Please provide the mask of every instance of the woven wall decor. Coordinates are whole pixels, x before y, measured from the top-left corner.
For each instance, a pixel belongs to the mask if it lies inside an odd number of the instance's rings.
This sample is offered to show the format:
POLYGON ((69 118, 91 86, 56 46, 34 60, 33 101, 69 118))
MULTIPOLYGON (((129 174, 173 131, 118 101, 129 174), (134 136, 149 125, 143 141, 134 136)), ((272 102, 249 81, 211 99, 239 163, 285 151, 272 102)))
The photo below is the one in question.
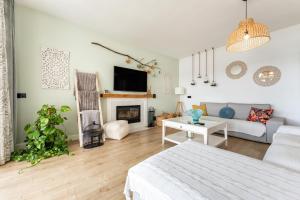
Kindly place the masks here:
POLYGON ((258 69, 253 76, 253 79, 256 84, 262 86, 266 87, 271 86, 275 84, 280 80, 281 76, 281 72, 277 67, 271 66, 265 66, 258 69))
POLYGON ((247 67, 246 63, 245 63, 242 61, 235 61, 231 63, 226 67, 226 73, 229 78, 234 79, 238 79, 245 75, 247 71, 247 67))
POLYGON ((65 51, 52 48, 42 48, 41 51, 41 84, 42 88, 51 89, 69 89, 70 87, 70 75, 69 71, 70 71, 69 67, 70 59, 70 52, 65 51))

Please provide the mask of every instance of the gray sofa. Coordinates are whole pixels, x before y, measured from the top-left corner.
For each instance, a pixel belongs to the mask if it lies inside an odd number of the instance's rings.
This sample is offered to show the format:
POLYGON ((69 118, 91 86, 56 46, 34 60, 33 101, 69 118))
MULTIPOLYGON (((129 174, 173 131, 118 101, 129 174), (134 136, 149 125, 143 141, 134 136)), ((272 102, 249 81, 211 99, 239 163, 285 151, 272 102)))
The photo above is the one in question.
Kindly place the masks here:
POLYGON ((250 140, 266 143, 272 143, 273 135, 277 130, 280 126, 285 124, 285 119, 280 117, 273 117, 265 124, 258 122, 251 122, 246 120, 248 116, 251 108, 252 107, 263 109, 267 109, 271 108, 271 104, 253 104, 231 103, 221 103, 203 102, 200 104, 206 104, 207 111, 209 116, 202 116, 207 119, 218 120, 222 120, 227 122, 228 126, 228 134, 232 136, 250 140), (227 106, 232 108, 236 111, 233 119, 225 119, 219 117, 219 112, 222 108, 227 106))

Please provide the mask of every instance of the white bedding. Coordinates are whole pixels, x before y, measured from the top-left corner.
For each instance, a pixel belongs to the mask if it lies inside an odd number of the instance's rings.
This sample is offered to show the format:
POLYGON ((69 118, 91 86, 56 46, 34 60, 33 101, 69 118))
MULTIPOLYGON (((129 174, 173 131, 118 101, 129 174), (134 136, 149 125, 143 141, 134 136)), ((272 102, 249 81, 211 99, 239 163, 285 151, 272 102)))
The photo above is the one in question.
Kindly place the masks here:
POLYGON ((293 200, 300 199, 300 174, 265 162, 216 148, 189 141, 169 149, 151 157, 133 167, 129 170, 124 191, 127 200, 131 199, 130 191, 136 192, 142 200, 204 200, 208 199, 213 200, 228 199, 232 200, 237 199, 268 199, 273 200, 278 199, 282 200, 289 199, 293 200))

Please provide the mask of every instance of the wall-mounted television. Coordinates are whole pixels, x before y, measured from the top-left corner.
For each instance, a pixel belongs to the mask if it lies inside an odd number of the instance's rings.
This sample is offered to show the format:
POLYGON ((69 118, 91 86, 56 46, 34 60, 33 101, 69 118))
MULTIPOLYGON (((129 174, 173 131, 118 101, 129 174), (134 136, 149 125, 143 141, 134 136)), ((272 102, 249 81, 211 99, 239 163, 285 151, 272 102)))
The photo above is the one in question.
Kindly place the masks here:
POLYGON ((126 68, 115 66, 114 67, 114 90, 117 91, 129 91, 142 92, 146 92, 147 90, 147 72, 136 70, 126 68))

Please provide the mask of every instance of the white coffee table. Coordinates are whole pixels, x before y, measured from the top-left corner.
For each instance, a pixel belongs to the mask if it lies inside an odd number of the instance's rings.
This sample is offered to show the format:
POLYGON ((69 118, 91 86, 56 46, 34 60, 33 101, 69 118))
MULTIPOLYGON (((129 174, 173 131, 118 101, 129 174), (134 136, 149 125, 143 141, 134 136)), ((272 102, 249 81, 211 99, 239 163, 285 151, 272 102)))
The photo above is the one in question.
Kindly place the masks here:
POLYGON ((179 144, 187 140, 193 140, 202 143, 206 145, 216 146, 220 146, 222 144, 227 141, 227 123, 224 121, 220 121, 204 119, 200 119, 199 123, 200 122, 205 124, 203 125, 197 125, 192 123, 192 118, 188 116, 174 118, 162 120, 162 145, 166 141, 172 142, 178 144, 179 144), (168 127, 180 130, 182 130, 173 134, 166 135, 166 128, 168 127), (220 136, 212 135, 214 133, 221 130, 224 130, 224 137, 220 136))

